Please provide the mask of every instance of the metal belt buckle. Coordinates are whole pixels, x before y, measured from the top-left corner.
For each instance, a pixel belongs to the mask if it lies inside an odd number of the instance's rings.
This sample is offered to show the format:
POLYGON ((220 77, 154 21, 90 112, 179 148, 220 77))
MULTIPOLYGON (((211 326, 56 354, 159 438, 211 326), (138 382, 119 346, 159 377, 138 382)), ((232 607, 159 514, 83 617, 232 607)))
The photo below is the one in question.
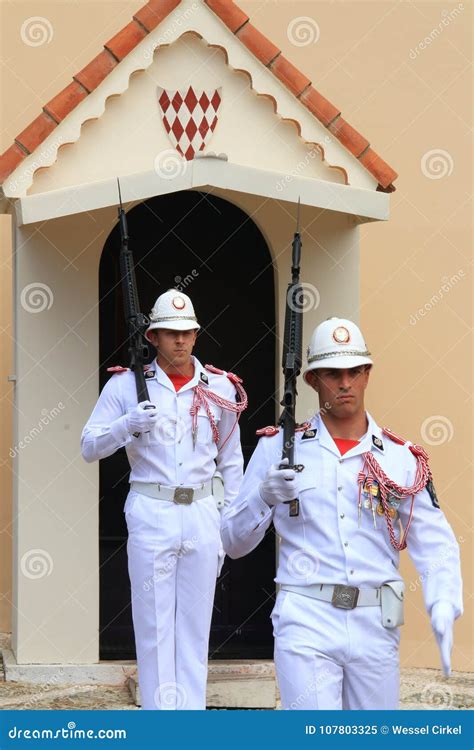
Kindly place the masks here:
POLYGON ((350 586, 340 585, 335 585, 332 598, 332 604, 336 607, 346 609, 352 609, 356 607, 359 595, 359 588, 350 586))
POLYGON ((174 503, 179 504, 190 505, 193 501, 194 489, 187 487, 177 487, 174 492, 173 501, 174 503))

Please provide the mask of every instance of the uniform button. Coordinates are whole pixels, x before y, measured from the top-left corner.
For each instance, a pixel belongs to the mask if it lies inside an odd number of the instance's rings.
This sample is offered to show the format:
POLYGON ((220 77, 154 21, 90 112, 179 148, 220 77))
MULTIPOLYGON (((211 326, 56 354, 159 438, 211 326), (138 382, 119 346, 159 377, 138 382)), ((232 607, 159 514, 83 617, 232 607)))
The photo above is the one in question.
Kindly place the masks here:
POLYGON ((343 463, 343 459, 341 457, 339 460, 340 465, 341 464, 343 463))
POLYGON ((260 511, 260 515, 263 516, 265 515, 265 512, 264 511, 260 511))
POLYGON ((352 568, 350 571, 351 576, 353 573, 354 575, 354 571, 352 568))
POLYGON ((345 517, 345 514, 343 513, 341 513, 340 516, 341 519, 345 517))
POLYGON ((348 542, 345 542, 344 545, 346 547, 348 547, 348 542))
POLYGON ((337 487, 338 491, 341 491, 343 489, 343 485, 342 487, 341 485, 337 487))
POLYGON ((179 464, 177 465, 182 466, 183 464, 183 462, 179 462, 179 464))

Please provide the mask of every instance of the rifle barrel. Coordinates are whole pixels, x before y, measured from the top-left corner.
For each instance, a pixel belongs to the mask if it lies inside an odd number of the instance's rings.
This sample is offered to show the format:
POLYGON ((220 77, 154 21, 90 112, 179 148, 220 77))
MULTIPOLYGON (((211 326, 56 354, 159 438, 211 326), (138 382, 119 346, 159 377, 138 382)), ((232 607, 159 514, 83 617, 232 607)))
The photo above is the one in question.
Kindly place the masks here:
POLYGON ((143 339, 145 329, 148 325, 148 318, 140 312, 139 300, 132 252, 129 247, 128 225, 122 202, 119 177, 117 178, 119 197, 118 215, 121 241, 120 258, 120 268, 121 274, 123 303, 125 319, 128 330, 128 349, 130 357, 130 368, 135 374, 136 387, 138 403, 150 399, 143 369, 144 360, 148 357, 148 348, 143 339))

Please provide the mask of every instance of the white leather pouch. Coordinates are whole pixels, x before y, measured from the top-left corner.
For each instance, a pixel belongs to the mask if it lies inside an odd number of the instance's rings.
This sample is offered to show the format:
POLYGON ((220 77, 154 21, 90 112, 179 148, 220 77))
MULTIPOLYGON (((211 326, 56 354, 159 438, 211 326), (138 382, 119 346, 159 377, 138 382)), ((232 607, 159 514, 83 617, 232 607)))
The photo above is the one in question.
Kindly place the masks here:
POLYGON ((224 483, 222 475, 220 472, 216 471, 212 479, 212 493, 215 500, 217 508, 220 510, 224 507, 224 483))
MULTIPOLYGON (((225 497, 224 490, 224 483, 222 475, 220 472, 216 471, 212 479, 212 494, 216 504, 217 509, 221 512, 224 507, 224 501, 225 497)), ((225 552, 221 543, 218 555, 218 565, 217 578, 220 574, 225 560, 225 552)))
POLYGON ((389 581, 382 585, 381 590, 381 599, 382 621, 383 626, 387 628, 394 628, 404 624, 404 581, 389 581))

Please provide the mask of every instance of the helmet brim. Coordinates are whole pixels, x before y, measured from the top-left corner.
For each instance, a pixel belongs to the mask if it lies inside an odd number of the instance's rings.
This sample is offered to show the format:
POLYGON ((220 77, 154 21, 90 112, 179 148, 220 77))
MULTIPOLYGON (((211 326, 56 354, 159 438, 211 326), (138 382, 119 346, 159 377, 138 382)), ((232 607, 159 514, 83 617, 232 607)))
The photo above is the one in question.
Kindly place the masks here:
POLYGON ((182 319, 182 320, 169 321, 152 323, 148 328, 145 333, 145 338, 149 341, 149 332, 153 330, 162 329, 175 330, 179 331, 190 330, 199 330, 200 328, 199 324, 196 322, 182 319))
POLYGON ((322 368, 341 369, 349 369, 366 365, 373 365, 373 361, 368 356, 341 355, 343 356, 329 357, 311 363, 303 373, 303 379, 308 384, 307 376, 311 371, 322 368))

